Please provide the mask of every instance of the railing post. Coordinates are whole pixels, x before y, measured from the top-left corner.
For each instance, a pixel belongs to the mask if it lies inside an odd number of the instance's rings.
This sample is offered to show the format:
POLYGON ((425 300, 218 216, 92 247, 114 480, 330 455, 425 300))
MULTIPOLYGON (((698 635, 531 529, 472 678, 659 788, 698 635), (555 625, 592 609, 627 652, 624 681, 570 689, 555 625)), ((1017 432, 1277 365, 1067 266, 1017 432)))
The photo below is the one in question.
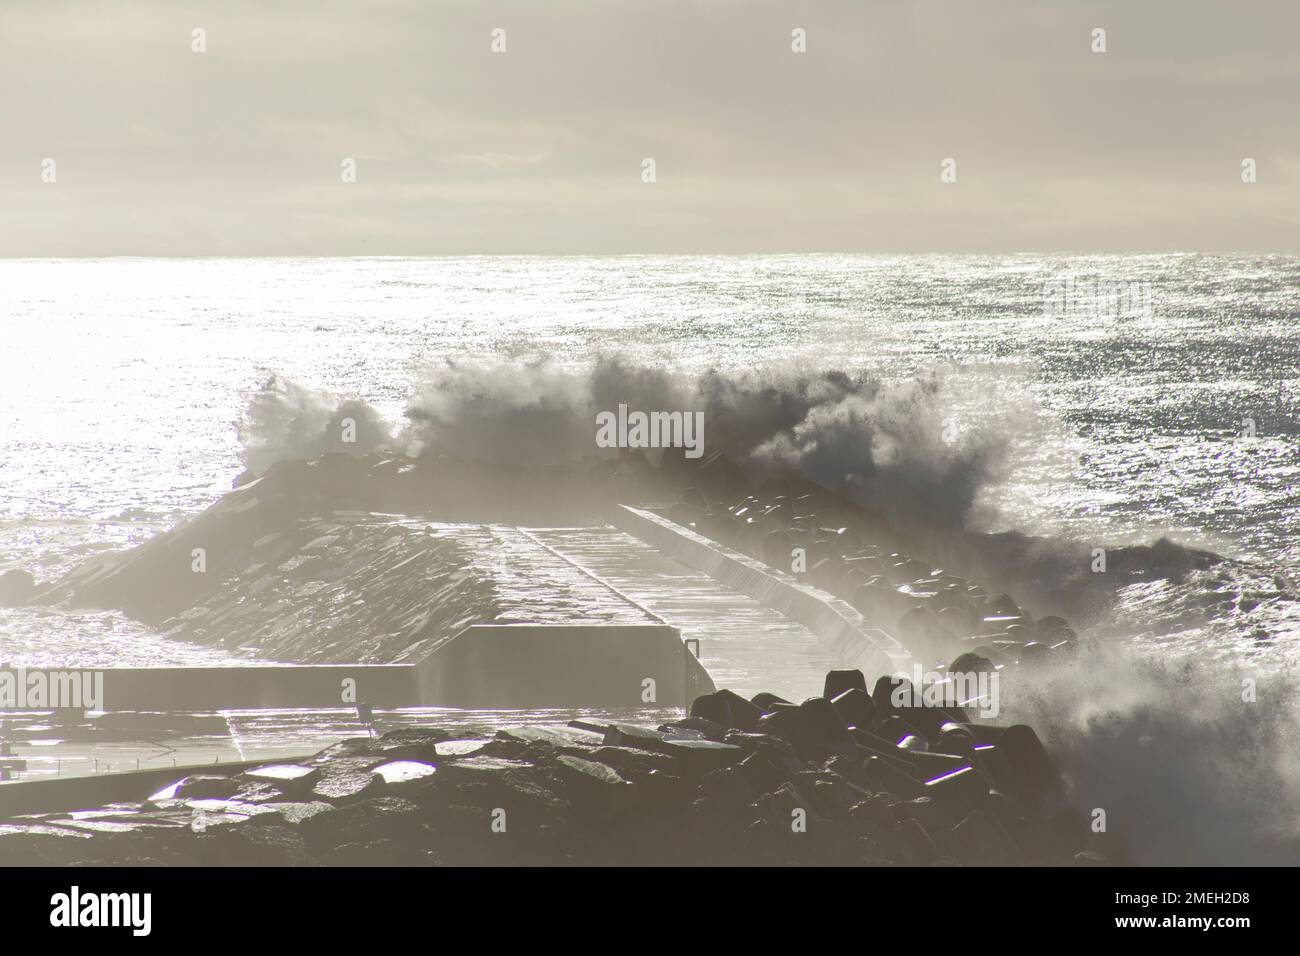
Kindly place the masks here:
POLYGON ((700 642, 698 638, 683 638, 684 657, 683 662, 684 666, 683 685, 684 700, 683 707, 689 713, 689 709, 696 696, 695 692, 698 688, 697 683, 697 671, 690 666, 690 660, 689 656, 692 652, 691 646, 694 645, 693 650, 694 658, 698 661, 700 654, 700 642))

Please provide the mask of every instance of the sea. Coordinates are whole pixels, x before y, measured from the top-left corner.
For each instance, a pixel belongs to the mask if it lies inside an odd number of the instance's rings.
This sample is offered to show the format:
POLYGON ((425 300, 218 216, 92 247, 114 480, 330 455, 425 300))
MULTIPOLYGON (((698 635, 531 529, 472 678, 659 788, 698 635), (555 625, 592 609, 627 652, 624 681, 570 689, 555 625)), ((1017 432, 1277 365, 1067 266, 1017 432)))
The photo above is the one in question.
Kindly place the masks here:
MULTIPOLYGON (((834 374, 877 383, 871 406, 883 417, 881 393, 912 397, 889 404, 888 417, 915 413, 941 425, 945 443, 979 442, 979 475, 960 518, 976 530, 1012 530, 1113 548, 1167 539, 1230 559, 1214 576, 1127 588, 1100 638, 1122 655, 1103 693, 1094 686, 1037 714, 1087 787, 1103 765, 1130 767, 1121 786, 1168 860, 1189 832, 1222 825, 1224 813, 1254 814, 1248 834, 1227 826, 1218 858, 1235 859, 1233 847, 1272 845, 1295 833, 1295 666, 1300 643, 1300 258, 1286 255, 1135 255, 873 256, 829 255, 203 259, 132 258, 0 260, 0 570, 23 568, 48 581, 92 556, 137 544, 211 504, 251 462, 277 450, 249 416, 270 382, 301 413, 348 399, 362 402, 398 436, 411 408, 434 401, 462 409, 512 396, 497 412, 473 419, 482 443, 513 414, 601 368, 729 383, 771 383, 778 398, 792 381, 834 374), (1151 756, 1162 739, 1177 753, 1207 753, 1207 767, 1173 769, 1151 756), (1247 679, 1270 689, 1254 711, 1239 689, 1247 679), (1157 805, 1161 798, 1188 808, 1181 816, 1157 805), (1148 674, 1113 691, 1119 674, 1148 674), (1187 731, 1188 714, 1207 726, 1187 731)), ((166 640, 114 612, 0 609, 0 660, 12 663, 217 663, 224 653, 166 640)), ((818 428, 800 433, 810 459, 856 458, 854 421, 832 404, 818 407, 839 422, 834 443, 818 428)), ((876 421, 858 444, 908 435, 906 427, 876 421)), ((912 451, 874 449, 878 461, 912 451)))

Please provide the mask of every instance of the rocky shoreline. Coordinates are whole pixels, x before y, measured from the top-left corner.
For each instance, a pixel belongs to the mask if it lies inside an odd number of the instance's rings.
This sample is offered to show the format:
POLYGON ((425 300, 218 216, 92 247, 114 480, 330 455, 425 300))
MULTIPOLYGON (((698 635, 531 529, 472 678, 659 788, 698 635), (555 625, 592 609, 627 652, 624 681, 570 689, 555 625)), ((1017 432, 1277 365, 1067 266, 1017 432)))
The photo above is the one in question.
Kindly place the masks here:
POLYGON ((1023 724, 1004 727, 973 722, 959 707, 896 706, 899 679, 882 678, 870 691, 857 670, 828 673, 824 695, 795 704, 764 693, 747 700, 726 690, 697 699, 689 717, 653 727, 601 722, 520 726, 478 740, 431 726, 345 740, 300 763, 266 765, 230 775, 207 771, 190 774, 148 797, 70 813, 28 814, 0 823, 0 856, 13 865, 1061 865, 1117 862, 1118 851, 1068 805, 1057 772, 1034 731, 1023 724))

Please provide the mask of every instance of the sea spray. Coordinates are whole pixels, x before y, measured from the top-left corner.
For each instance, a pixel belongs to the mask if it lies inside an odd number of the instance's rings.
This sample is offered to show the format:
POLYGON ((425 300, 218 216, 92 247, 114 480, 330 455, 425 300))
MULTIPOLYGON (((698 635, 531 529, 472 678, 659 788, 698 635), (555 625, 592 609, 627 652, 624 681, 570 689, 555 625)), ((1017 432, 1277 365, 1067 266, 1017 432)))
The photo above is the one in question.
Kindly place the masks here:
POLYGON ((1103 809, 1108 828, 1122 837, 1133 864, 1162 865, 1300 865, 1300 759, 1294 744, 1300 737, 1300 704, 1293 671, 1262 673, 1243 667, 1190 659, 1141 656, 1109 640, 1084 646, 1079 661, 1069 667, 1036 673, 1022 670, 1002 687, 1003 722, 1026 722, 1039 732, 1063 772, 1073 804, 1087 814, 1103 809))
POLYGON ((236 424, 245 467, 258 474, 279 460, 291 458, 313 458, 329 452, 365 453, 389 443, 389 428, 369 405, 357 399, 340 399, 303 388, 277 374, 266 374, 250 393, 243 415, 236 424))
MULTIPOLYGON (((708 432, 708 449, 732 457, 757 480, 780 474, 798 473, 888 514, 896 526, 950 531, 966 527, 981 491, 1004 472, 1006 440, 992 431, 971 427, 956 441, 945 440, 947 408, 942 378, 932 373, 895 385, 837 370, 724 372, 716 369, 689 376, 604 355, 587 368, 574 371, 543 359, 512 363, 448 361, 427 370, 406 411, 407 423, 390 441, 397 448, 504 464, 531 465, 569 462, 599 452, 591 423, 597 414, 620 406, 648 410, 697 409, 708 432)), ((364 451, 390 442, 389 430, 375 412, 357 400, 337 404, 273 375, 252 396, 240 430, 248 466, 259 472, 279 457, 312 457, 326 451, 364 451), (364 424, 365 439, 345 448, 334 437, 340 421, 349 415, 364 424)))

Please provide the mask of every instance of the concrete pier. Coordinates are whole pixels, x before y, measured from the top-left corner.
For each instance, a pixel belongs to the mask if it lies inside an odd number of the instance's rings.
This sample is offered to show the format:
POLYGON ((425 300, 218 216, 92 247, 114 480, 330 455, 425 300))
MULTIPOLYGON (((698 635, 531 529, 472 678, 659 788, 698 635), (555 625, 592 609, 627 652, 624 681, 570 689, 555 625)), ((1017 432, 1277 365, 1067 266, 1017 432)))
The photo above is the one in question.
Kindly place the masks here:
MULTIPOLYGON (((696 695, 714 692, 714 683, 682 641, 680 631, 666 624, 547 624, 477 625, 466 628, 415 664, 262 665, 241 667, 153 668, 103 668, 103 709, 111 711, 211 711, 227 709, 327 708, 362 703, 383 707, 441 706, 466 708, 633 707, 650 703, 673 707, 687 707, 696 695)), ((49 685, 64 671, 34 668, 24 670, 24 676, 42 675, 49 685)))

